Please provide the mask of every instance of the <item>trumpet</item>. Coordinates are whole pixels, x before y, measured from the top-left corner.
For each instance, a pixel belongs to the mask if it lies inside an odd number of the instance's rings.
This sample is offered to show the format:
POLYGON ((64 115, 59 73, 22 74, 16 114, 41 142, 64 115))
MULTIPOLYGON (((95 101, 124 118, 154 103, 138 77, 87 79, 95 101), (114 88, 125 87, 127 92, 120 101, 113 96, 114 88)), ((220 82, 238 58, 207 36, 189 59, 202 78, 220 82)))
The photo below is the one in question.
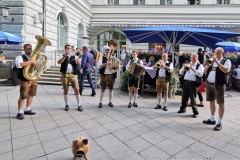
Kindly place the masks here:
POLYGON ((210 59, 206 59, 205 62, 206 65, 211 66, 213 65, 213 59, 212 58, 210 59))
POLYGON ((189 64, 188 62, 185 66, 184 64, 184 69, 185 71, 189 71, 190 70, 191 62, 189 64))
POLYGON ((161 60, 159 60, 156 64, 157 69, 158 68, 162 68, 164 62, 161 60))

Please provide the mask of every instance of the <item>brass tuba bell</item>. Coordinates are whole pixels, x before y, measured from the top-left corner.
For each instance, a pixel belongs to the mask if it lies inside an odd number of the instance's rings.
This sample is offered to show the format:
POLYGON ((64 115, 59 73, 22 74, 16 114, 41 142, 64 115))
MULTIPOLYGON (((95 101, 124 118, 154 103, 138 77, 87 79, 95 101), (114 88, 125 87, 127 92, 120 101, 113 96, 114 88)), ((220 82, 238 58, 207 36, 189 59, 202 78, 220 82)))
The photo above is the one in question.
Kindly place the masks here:
POLYGON ((43 48, 45 48, 45 46, 50 46, 52 45, 50 41, 46 38, 38 35, 34 37, 37 39, 37 44, 30 57, 29 61, 36 61, 39 63, 35 66, 29 65, 25 67, 24 66, 23 74, 26 79, 32 81, 32 80, 36 80, 40 75, 46 65, 48 59, 46 55, 41 53, 40 53, 43 48))

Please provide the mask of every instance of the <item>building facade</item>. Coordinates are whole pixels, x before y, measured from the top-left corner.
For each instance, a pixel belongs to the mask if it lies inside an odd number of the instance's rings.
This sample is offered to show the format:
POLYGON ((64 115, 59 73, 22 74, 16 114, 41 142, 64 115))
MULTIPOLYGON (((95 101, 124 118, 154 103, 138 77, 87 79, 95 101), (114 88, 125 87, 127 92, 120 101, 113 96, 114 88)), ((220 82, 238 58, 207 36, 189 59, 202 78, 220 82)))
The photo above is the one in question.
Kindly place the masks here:
MULTIPOLYGON (((122 51, 130 51, 134 49, 138 49, 147 50, 151 48, 164 47, 168 46, 165 44, 131 44, 121 30, 128 28, 174 25, 192 27, 202 27, 220 29, 240 32, 240 0, 57 0, 41 0, 37 1, 33 0, 0 0, 1 7, 9 7, 9 17, 0 16, 0 30, 12 33, 21 36, 25 43, 33 44, 33 49, 36 44, 35 35, 43 35, 52 42, 52 46, 45 49, 46 53, 50 58, 48 66, 56 64, 56 53, 60 53, 66 43, 76 46, 77 47, 87 46, 96 48, 100 51, 106 40, 117 48, 119 54, 122 51)), ((3 54, 9 59, 13 59, 17 55, 21 53, 22 45, 2 45, 0 46, 4 52, 3 54)), ((191 46, 181 45, 179 50, 193 50, 191 46)))

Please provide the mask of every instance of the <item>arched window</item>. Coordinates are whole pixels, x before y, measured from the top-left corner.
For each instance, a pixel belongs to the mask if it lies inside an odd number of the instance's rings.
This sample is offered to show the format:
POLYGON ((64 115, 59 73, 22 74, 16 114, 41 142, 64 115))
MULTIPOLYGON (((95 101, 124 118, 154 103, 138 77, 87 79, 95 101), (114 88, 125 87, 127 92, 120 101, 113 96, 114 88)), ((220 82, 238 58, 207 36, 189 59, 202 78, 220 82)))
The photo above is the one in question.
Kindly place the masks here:
POLYGON ((66 31, 64 22, 63 17, 61 14, 62 13, 60 13, 57 18, 57 23, 58 21, 57 26, 57 48, 59 49, 63 49, 65 44, 66 44, 66 31))
POLYGON ((79 24, 78 27, 77 41, 77 47, 80 48, 82 47, 82 40, 84 37, 83 38, 84 34, 84 29, 82 24, 79 24))
POLYGON ((97 49, 101 52, 102 52, 102 48, 105 44, 105 42, 108 42, 108 45, 111 46, 111 45, 115 47, 117 52, 117 56, 118 58, 120 57, 120 53, 122 52, 126 52, 126 36, 122 33, 115 30, 110 30, 112 31, 107 31, 100 33, 97 37, 98 41, 97 39, 97 49))

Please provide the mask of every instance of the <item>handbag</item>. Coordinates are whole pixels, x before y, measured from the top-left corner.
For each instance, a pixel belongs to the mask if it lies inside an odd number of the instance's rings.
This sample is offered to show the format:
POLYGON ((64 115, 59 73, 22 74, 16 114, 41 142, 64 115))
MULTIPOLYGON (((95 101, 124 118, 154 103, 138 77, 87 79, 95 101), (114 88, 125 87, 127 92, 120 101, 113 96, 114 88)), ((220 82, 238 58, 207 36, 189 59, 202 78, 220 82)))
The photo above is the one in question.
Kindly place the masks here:
POLYGON ((198 88, 197 92, 206 92, 206 82, 204 80, 202 83, 198 88))

